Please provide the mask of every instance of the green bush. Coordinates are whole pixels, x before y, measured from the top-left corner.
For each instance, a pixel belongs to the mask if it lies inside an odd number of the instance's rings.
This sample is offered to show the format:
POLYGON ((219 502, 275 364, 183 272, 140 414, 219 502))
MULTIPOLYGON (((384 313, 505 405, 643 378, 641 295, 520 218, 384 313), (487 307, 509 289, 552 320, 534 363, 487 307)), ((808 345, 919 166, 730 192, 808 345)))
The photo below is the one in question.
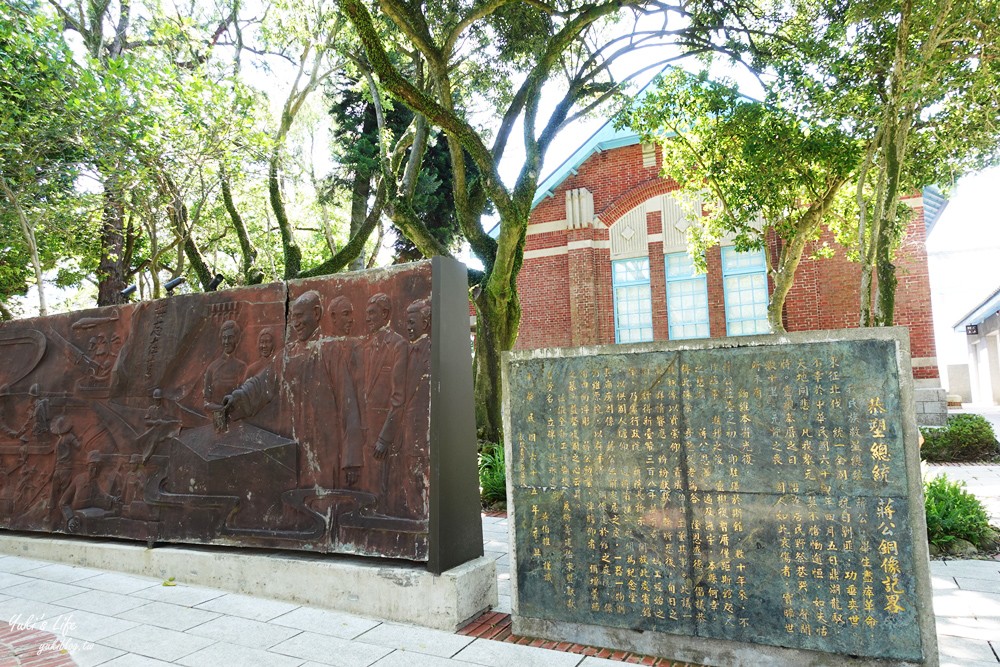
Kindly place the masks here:
POLYGON ((479 477, 481 492, 481 498, 484 506, 506 501, 505 455, 503 446, 490 443, 483 443, 480 448, 479 459, 479 477))
POLYGON ((946 426, 941 428, 920 428, 925 440, 921 450, 921 456, 924 460, 932 462, 946 462, 975 461, 994 458, 998 453, 997 439, 991 424, 982 415, 968 414, 957 414, 949 417, 946 426))
POLYGON ((990 527, 988 514, 979 499, 967 491, 965 482, 949 480, 944 474, 924 482, 925 507, 927 522, 928 542, 939 547, 947 547, 958 539, 964 539, 979 548, 988 547, 995 534, 990 527))

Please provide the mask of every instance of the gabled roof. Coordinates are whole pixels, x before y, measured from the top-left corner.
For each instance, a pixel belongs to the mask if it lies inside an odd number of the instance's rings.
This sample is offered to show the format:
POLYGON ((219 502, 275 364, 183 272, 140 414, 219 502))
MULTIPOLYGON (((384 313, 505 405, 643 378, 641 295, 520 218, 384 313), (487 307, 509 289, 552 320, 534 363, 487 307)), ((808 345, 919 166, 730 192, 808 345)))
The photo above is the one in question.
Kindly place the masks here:
POLYGON ((935 186, 931 185, 926 187, 922 190, 926 234, 929 235, 943 212, 948 205, 949 201, 939 189, 935 186))
POLYGON ((561 183, 571 176, 576 174, 580 166, 593 155, 602 151, 631 145, 639 143, 639 136, 629 128, 615 129, 613 120, 609 119, 573 153, 551 173, 539 183, 532 204, 532 210, 544 199, 552 196, 561 183))
MULTIPOLYGON (((569 177, 575 175, 580 167, 593 155, 611 149, 638 144, 640 140, 639 135, 629 128, 615 129, 614 118, 610 118, 575 151, 543 179, 539 182, 531 206, 532 211, 543 200, 554 195, 556 189, 569 177)), ((926 234, 930 233, 948 203, 942 192, 935 186, 927 186, 922 191, 926 234)), ((656 75, 635 94, 635 99, 642 99, 656 80, 656 75)), ((497 239, 500 226, 499 221, 486 233, 497 239)), ((760 101, 742 93, 740 95, 748 100, 760 101)), ((667 65, 660 72, 660 74, 673 66, 667 65)))
POLYGON ((998 288, 982 302, 960 320, 954 324, 953 329, 962 333, 967 325, 978 325, 994 314, 1000 311, 1000 288, 998 288))

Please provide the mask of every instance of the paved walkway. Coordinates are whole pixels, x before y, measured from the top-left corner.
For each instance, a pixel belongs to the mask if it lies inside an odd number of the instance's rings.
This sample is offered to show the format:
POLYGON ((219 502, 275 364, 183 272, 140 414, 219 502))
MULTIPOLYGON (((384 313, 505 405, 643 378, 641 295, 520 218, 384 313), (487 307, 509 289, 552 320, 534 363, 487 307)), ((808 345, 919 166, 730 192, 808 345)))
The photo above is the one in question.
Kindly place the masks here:
MULTIPOLYGON (((335 612, 162 581, 11 556, 0 557, 0 637, 0 667, 19 665, 103 665, 110 667, 141 665, 308 667, 331 665, 350 667, 508 667, 611 667, 623 663, 598 657, 402 625, 335 612)), ((935 561, 931 566, 942 667, 1000 667, 1000 561, 935 561)), ((510 612, 510 588, 506 517, 483 517, 484 547, 497 561, 500 598, 498 612, 510 612)), ((1000 466, 944 467, 946 474, 965 479, 1000 509, 1000 466)))

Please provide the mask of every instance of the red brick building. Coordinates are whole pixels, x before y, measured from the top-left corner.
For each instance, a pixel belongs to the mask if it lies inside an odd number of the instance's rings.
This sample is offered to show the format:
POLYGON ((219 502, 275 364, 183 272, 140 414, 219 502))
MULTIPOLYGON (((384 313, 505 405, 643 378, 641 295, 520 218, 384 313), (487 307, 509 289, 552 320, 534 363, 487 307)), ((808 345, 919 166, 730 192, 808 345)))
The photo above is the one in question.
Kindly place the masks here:
MULTIPOLYGON (((725 243, 708 251, 708 274, 695 275, 687 250, 685 229, 693 222, 670 194, 679 187, 673 180, 661 176, 662 154, 627 131, 615 131, 609 123, 593 136, 539 186, 528 228, 524 261, 518 282, 523 311, 517 349, 523 349, 769 333, 766 310, 770 289, 763 252, 739 253, 725 243)), ((916 381, 918 419, 925 423, 943 422, 946 408, 936 365, 925 238, 944 201, 934 194, 905 201, 915 211, 897 258, 896 322, 910 329, 913 374, 916 381)), ((850 262, 831 237, 824 240, 838 250, 833 259, 803 259, 784 307, 784 323, 788 332, 858 326, 860 266, 850 262)), ((776 257, 775 239, 766 250, 776 257)))

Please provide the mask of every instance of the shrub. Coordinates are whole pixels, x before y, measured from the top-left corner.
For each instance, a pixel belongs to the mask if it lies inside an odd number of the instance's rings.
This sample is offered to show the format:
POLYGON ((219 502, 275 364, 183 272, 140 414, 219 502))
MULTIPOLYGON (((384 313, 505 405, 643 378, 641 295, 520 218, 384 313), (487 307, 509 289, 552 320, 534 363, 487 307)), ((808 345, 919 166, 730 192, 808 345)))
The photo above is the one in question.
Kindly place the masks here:
POLYGON ((482 502, 486 505, 506 501, 505 455, 503 446, 491 443, 484 443, 480 446, 479 461, 479 477, 482 502))
POLYGON ((928 542, 939 547, 947 547, 960 538, 966 540, 979 548, 987 547, 994 537, 986 510, 978 498, 967 491, 965 482, 949 480, 944 474, 924 482, 925 507, 927 522, 928 542))
POLYGON ((997 439, 990 422, 980 415, 970 414, 957 414, 949 417, 946 426, 941 428, 921 428, 925 441, 921 449, 921 456, 924 460, 933 462, 973 461, 994 458, 998 453, 997 439))

